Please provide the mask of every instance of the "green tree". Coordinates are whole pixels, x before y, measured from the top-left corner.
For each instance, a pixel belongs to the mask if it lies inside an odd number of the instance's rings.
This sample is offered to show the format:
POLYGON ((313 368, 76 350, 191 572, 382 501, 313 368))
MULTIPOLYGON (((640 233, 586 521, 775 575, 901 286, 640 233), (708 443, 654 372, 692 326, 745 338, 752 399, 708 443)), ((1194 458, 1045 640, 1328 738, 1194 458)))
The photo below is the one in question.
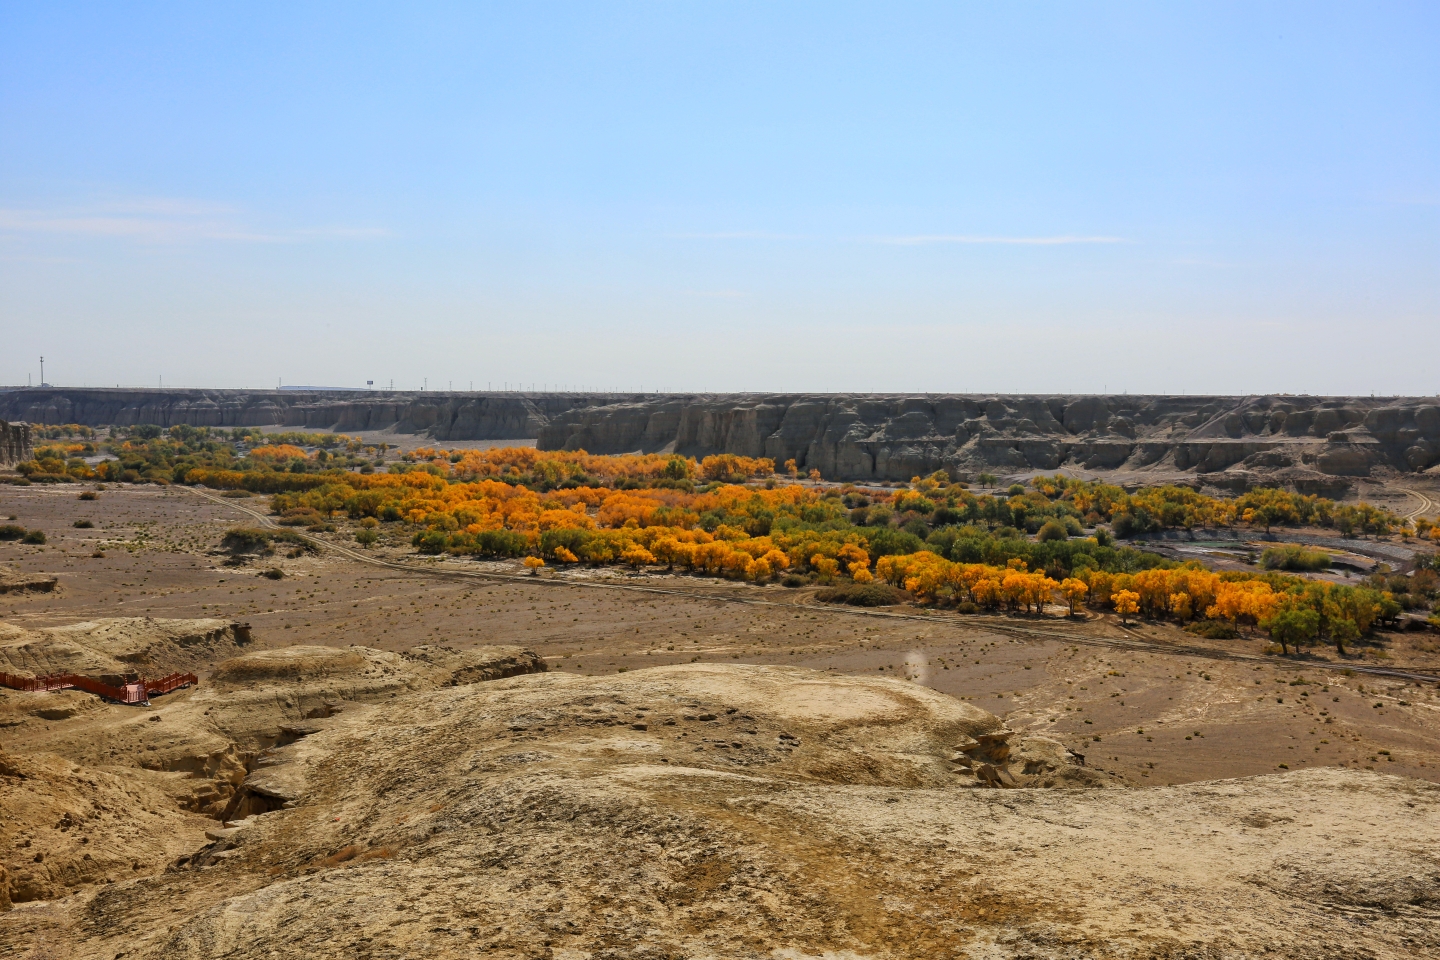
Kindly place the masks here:
POLYGON ((1261 622, 1261 626, 1269 631, 1271 638, 1282 646, 1282 652, 1288 655, 1290 646, 1294 646, 1298 654, 1300 647, 1311 644, 1318 635, 1320 616, 1316 611, 1306 606, 1295 606, 1280 611, 1271 617, 1261 622))

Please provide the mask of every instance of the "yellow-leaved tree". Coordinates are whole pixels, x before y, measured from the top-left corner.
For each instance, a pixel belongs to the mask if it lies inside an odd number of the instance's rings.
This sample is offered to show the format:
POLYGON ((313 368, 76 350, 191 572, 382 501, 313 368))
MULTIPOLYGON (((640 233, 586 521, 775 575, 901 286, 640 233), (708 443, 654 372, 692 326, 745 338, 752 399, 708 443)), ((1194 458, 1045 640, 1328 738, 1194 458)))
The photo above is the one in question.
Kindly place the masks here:
POLYGON ((1120 616, 1123 624, 1127 622, 1127 616, 1135 614, 1139 609, 1140 595, 1134 591, 1128 590, 1120 590, 1112 595, 1112 603, 1115 610, 1120 616))

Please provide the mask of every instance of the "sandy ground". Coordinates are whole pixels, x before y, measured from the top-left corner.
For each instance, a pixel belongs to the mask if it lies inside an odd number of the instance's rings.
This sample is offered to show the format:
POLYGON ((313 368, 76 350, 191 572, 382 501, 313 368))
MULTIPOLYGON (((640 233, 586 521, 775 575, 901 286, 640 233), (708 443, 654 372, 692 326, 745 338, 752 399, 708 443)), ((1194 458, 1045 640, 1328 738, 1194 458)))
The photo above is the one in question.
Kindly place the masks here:
POLYGON ((423 570, 413 573, 376 568, 330 553, 229 568, 215 551, 224 530, 246 519, 239 506, 265 510, 263 498, 217 503, 177 488, 113 487, 95 501, 78 501, 78 487, 0 487, 0 515, 46 530, 51 542, 43 547, 0 542, 0 565, 61 578, 57 593, 0 596, 0 619, 25 629, 116 616, 234 619, 249 624, 258 647, 359 644, 399 652, 423 643, 520 645, 540 653, 554 670, 590 676, 675 663, 712 662, 794 665, 850 674, 904 678, 983 706, 1020 730, 1043 732, 1086 754, 1089 763, 1136 784, 1157 785, 1338 765, 1440 781, 1440 701, 1433 683, 1365 675, 1359 667, 1440 668, 1434 633, 1394 633, 1344 665, 1324 649, 1303 660, 1268 655, 1258 638, 1206 643, 1163 623, 1124 629, 1112 619, 953 618, 913 611, 860 611, 815 603, 811 590, 733 584, 685 576, 583 571, 531 579, 469 582, 428 576, 426 569, 519 572, 513 565, 418 559, 398 545, 376 552, 413 561, 423 570), (1245 656, 1243 660, 1218 659, 1167 649, 1178 644, 1245 656), (273 565, 286 570, 285 580, 264 580, 257 571, 273 565), (637 586, 669 591, 659 595, 620 588, 637 586), (80 517, 95 522, 91 530, 71 526, 80 517))
POLYGON ((1387 634, 1343 663, 1329 650, 1301 660, 1272 656, 1259 638, 1207 643, 1162 623, 1123 627, 1111 618, 954 617, 905 607, 869 611, 818 604, 811 588, 762 587, 667 574, 575 569, 528 578, 516 564, 418 558, 394 542, 362 555, 410 565, 379 567, 335 550, 231 566, 217 543, 264 499, 212 500, 181 488, 117 487, 80 502, 78 486, 0 488, 0 516, 48 532, 47 546, 0 542, 0 567, 59 577, 56 592, 0 594, 2 662, 172 665, 201 674, 200 685, 127 708, 79 692, 0 695, 0 887, 17 901, 0 919, 0 957, 524 957, 656 960, 663 957, 1165 957, 1402 957, 1438 955, 1440 696, 1425 672, 1440 669, 1434 634, 1387 634), (988 774, 1025 789, 983 790, 988 774))

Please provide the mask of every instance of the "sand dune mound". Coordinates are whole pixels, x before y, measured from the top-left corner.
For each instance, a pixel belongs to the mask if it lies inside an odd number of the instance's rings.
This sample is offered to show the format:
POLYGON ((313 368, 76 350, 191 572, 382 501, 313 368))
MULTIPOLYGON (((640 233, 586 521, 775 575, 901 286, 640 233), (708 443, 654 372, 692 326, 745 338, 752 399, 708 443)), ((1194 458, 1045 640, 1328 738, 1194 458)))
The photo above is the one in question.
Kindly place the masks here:
POLYGON ((248 629, 229 620, 200 619, 113 618, 32 630, 0 622, 0 671, 36 676, 61 673, 74 673, 93 677, 138 673, 152 675, 188 671, 241 650, 249 641, 248 629))
POLYGON ((246 779, 286 801, 230 825, 163 874, 111 885, 54 904, 50 914, 11 913, 9 929, 66 943, 77 957, 466 956, 649 957, 711 956, 992 957, 1354 956, 1358 919, 1367 957, 1409 957, 1438 949, 1440 787, 1355 771, 1326 770, 1158 789, 1007 789, 1012 784, 1104 784, 1092 773, 1068 781, 1054 765, 1084 770, 1039 738, 1019 738, 983 710, 898 680, 843 677, 799 669, 696 665, 593 678, 534 675, 387 697, 316 721, 246 779))

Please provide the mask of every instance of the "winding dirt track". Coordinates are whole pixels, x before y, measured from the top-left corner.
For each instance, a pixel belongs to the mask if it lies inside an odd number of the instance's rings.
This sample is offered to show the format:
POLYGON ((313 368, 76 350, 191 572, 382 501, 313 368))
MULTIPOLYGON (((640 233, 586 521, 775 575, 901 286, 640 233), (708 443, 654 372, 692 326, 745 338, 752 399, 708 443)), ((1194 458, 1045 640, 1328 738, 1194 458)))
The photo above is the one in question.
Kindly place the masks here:
MULTIPOLYGON (((961 617, 932 613, 909 614, 841 606, 819 605, 808 608, 838 616, 864 617, 951 624, 962 627, 985 629, 1026 639, 1057 640, 1081 645, 1123 649, 1224 661, 1275 664, 1275 658, 1221 651, 1199 646, 1154 643, 1138 639, 1097 637, 1038 627, 1015 625, 1009 618, 981 615, 961 617)), ((306 542, 363 564, 442 579, 501 581, 531 586, 615 590, 685 598, 689 600, 771 607, 795 607, 793 603, 720 595, 641 585, 542 578, 526 575, 464 570, 448 570, 372 557, 324 539, 294 531, 306 542)), ((1440 683, 1440 672, 1411 667, 1393 668, 1309 660, 1297 662, 1308 668, 1369 674, 1417 682, 1440 683)), ((236 509, 269 528, 279 526, 268 516, 240 504, 193 487, 181 487, 220 505, 236 509)))
POLYGON ((1440 506, 1427 495, 1411 488, 1400 488, 1406 493, 1414 497, 1420 502, 1420 506, 1415 510, 1403 515, 1405 519, 1412 521, 1430 513, 1440 512, 1440 506))

